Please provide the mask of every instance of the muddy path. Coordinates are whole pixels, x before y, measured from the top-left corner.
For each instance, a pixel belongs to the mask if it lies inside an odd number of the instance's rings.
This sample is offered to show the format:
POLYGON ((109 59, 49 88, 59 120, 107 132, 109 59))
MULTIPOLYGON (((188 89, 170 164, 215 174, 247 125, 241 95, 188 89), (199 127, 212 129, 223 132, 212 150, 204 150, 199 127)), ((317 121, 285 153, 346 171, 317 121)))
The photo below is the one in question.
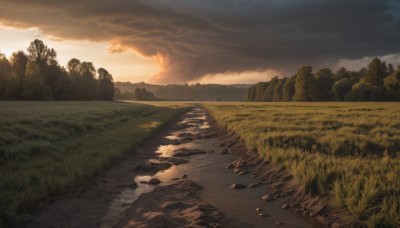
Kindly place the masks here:
POLYGON ((260 179, 255 167, 240 168, 240 156, 225 148, 227 142, 221 142, 221 132, 203 108, 196 107, 136 150, 136 152, 129 155, 121 163, 97 177, 75 192, 53 202, 48 205, 32 219, 29 227, 186 227, 321 227, 318 223, 306 216, 282 208, 283 197, 279 200, 270 201, 262 200, 263 196, 273 188, 266 179, 260 179))

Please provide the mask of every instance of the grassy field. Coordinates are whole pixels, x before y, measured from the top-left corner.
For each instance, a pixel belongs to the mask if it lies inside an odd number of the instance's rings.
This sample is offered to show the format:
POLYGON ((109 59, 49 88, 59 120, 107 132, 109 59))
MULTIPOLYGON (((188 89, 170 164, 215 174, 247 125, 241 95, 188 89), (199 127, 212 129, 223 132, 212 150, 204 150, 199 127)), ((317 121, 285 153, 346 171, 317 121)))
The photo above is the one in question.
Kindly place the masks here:
POLYGON ((264 158, 270 160, 291 172, 296 181, 304 186, 304 190, 317 195, 330 195, 332 205, 346 210, 372 227, 380 226, 389 227, 400 227, 400 103, 226 103, 220 104, 214 103, 205 105, 220 124, 237 133, 244 139, 249 149, 257 149, 264 158))
POLYGON ((133 151, 136 146, 165 124, 187 109, 183 106, 178 104, 157 106, 145 104, 110 102, 0 102, 0 224, 18 219, 18 215, 32 208, 54 196, 72 189, 105 168, 110 166, 113 162, 125 154, 133 151))

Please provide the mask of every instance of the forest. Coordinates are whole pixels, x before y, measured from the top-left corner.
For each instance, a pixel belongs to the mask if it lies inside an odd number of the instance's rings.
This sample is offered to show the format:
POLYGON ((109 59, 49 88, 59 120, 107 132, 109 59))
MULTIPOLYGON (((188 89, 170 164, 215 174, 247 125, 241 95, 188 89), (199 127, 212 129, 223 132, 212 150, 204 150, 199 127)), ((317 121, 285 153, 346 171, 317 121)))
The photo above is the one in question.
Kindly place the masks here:
POLYGON ((328 68, 319 69, 315 74, 311 66, 304 66, 298 70, 297 74, 287 78, 282 78, 274 77, 268 82, 261 82, 251 87, 247 90, 246 97, 246 101, 400 101, 400 64, 395 71, 393 65, 380 60, 379 58, 374 58, 367 66, 357 71, 351 71, 342 67, 334 73, 328 68))
POLYGON ((135 95, 135 91, 139 88, 144 89, 149 92, 153 93, 155 97, 164 100, 181 100, 204 101, 216 101, 220 100, 225 101, 243 101, 245 97, 246 90, 250 85, 243 84, 233 85, 205 84, 198 83, 189 85, 190 84, 178 84, 160 85, 156 85, 148 84, 143 82, 139 83, 121 82, 116 82, 115 85, 116 89, 115 94, 115 98, 121 100, 126 100, 137 99, 135 95))
POLYGON ((9 59, 4 55, 0 53, 0 100, 113 100, 114 96, 114 85, 112 76, 105 68, 100 68, 96 71, 93 63, 82 61, 74 58, 69 61, 66 69, 58 63, 56 51, 43 43, 43 41, 36 39, 30 45, 27 49, 28 53, 21 51, 14 52, 9 59))

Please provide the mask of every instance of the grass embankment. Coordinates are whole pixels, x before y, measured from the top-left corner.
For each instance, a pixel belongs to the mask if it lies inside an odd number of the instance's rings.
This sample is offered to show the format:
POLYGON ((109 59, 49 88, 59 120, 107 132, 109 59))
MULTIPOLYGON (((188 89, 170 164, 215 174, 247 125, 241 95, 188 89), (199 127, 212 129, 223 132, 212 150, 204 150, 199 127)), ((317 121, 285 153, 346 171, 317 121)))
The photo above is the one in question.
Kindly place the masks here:
POLYGON ((296 181, 304 186, 305 191, 318 195, 328 195, 331 199, 331 205, 346 210, 357 218, 367 222, 368 226, 400 227, 400 103, 248 103, 244 104, 226 103, 224 104, 209 104, 205 105, 215 118, 219 124, 239 134, 245 142, 249 149, 256 149, 266 159, 270 160, 291 172, 296 181))
POLYGON ((136 146, 165 124, 186 110, 184 106, 154 106, 143 104, 133 104, 113 102, 0 102, 0 225, 12 221, 18 220, 18 215, 29 209, 34 208, 43 201, 72 189, 105 168, 110 166, 112 162, 129 152, 133 151, 136 146))

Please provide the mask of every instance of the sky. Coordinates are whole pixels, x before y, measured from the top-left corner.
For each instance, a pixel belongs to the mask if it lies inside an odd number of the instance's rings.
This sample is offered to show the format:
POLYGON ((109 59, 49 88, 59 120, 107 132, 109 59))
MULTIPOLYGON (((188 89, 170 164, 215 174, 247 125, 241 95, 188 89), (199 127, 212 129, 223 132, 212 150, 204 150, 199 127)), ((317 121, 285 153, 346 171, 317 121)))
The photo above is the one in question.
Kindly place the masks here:
POLYGON ((158 84, 199 82, 228 84, 237 83, 253 83, 267 80, 274 76, 289 76, 294 74, 299 67, 311 64, 315 70, 324 67, 336 69, 342 65, 354 71, 366 65, 372 58, 377 56, 394 65, 400 64, 400 1, 396 0, 202 0, 74 0, 65 1, 45 0, 0 0, 0 52, 8 55, 17 50, 25 50, 33 39, 41 39, 50 47, 57 51, 60 64, 64 65, 72 58, 93 62, 96 68, 103 67, 113 74, 115 81, 147 82, 158 84))

